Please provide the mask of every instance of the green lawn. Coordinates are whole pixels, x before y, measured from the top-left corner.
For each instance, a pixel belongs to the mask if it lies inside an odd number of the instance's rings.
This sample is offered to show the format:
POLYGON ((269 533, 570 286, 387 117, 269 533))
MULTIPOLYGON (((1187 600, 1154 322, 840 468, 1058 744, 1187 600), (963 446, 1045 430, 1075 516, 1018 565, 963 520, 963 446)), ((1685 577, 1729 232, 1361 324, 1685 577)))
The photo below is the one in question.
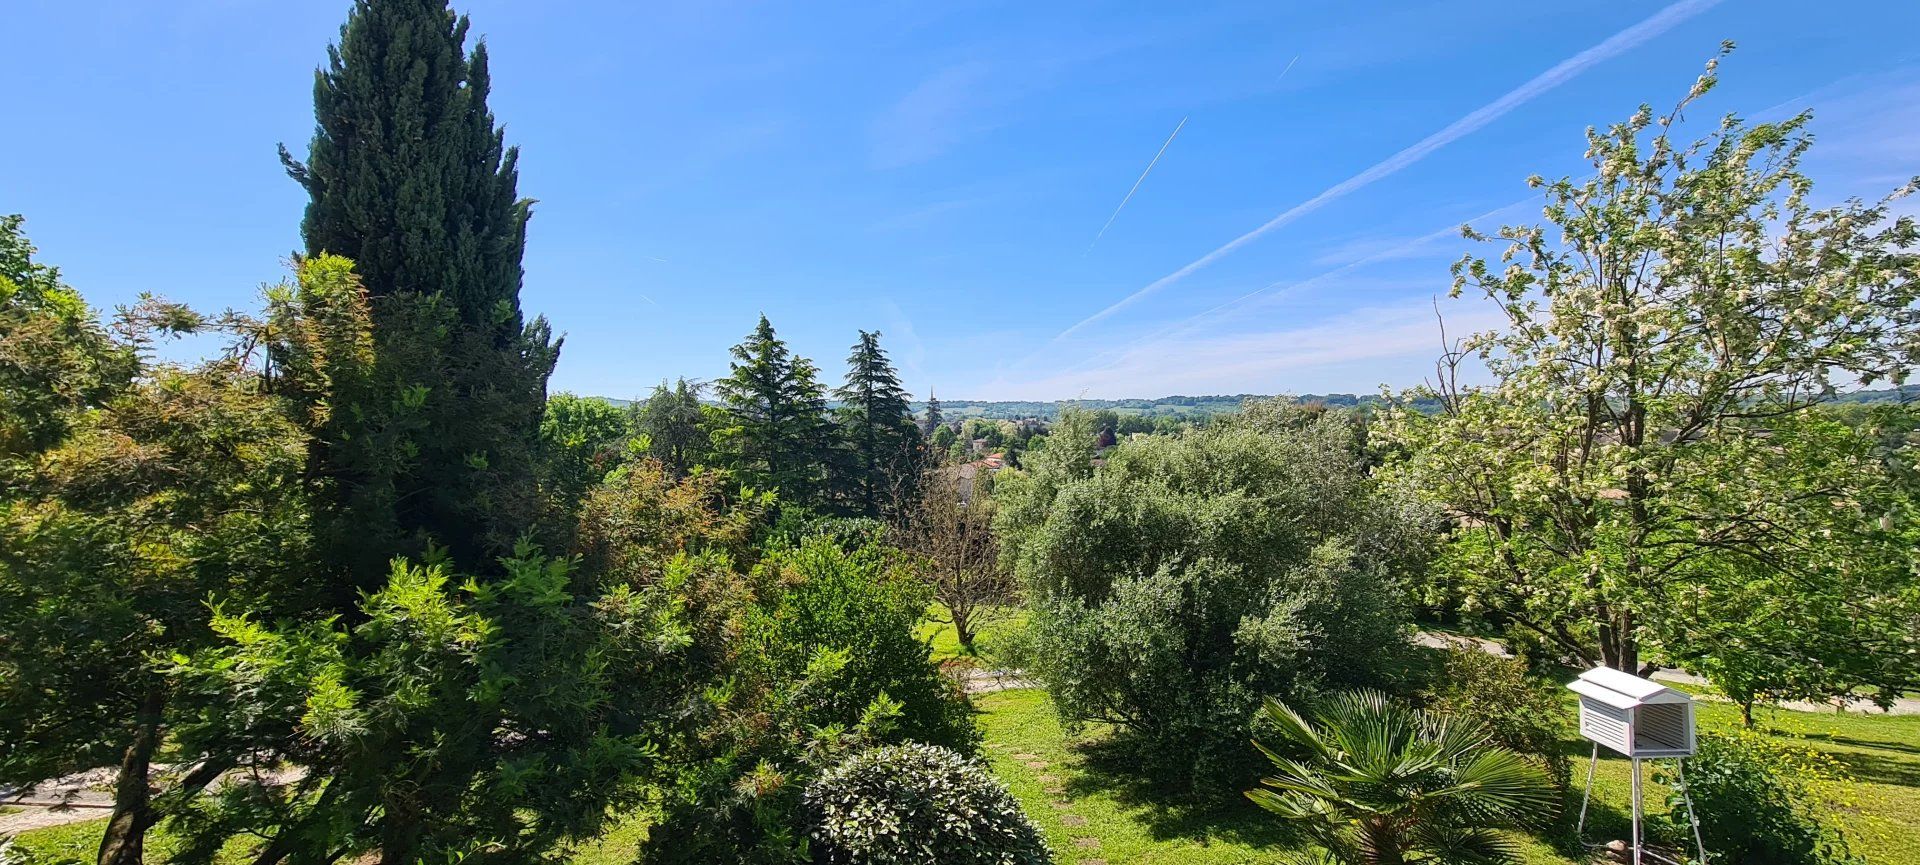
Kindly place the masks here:
MULTIPOLYGON (((1090 747, 1102 737, 1094 730, 1075 740, 1064 733, 1043 691, 1023 688, 979 697, 991 765, 1046 833, 1063 863, 1230 863, 1271 861, 1289 847, 1289 840, 1267 815, 1250 806, 1202 809, 1173 804, 1124 777, 1096 768, 1090 747)), ((1846 766, 1856 780, 1846 788, 1848 801, 1836 804, 1836 813, 1859 855, 1877 865, 1920 865, 1920 843, 1911 827, 1920 826, 1920 717, 1820 714, 1768 710, 1759 722, 1777 735, 1793 737, 1830 754, 1846 766)), ((1630 770, 1626 760, 1603 758, 1596 774, 1589 839, 1625 836, 1630 770)), ((1528 865, 1561 865, 1572 862, 1540 839, 1522 837, 1528 865)), ((1702 704, 1701 723, 1710 728, 1738 725, 1738 712, 1726 704, 1702 704)), ((1662 807, 1666 790, 1652 783, 1649 769, 1646 798, 1650 807, 1662 807)), ((1571 740, 1568 749, 1578 751, 1576 785, 1584 779, 1587 750, 1571 740)))
MULTIPOLYGON (((949 617, 945 607, 935 603, 918 627, 917 636, 932 643, 932 659, 937 662, 957 658, 975 656, 960 645, 955 628, 949 623, 941 621, 949 617)), ((976 647, 981 655, 991 657, 998 640, 1004 635, 1016 632, 1025 626, 1027 614, 1024 608, 999 608, 987 612, 981 624, 977 625, 976 647)))
MULTIPOLYGON (((18 844, 31 854, 34 862, 49 865, 60 863, 94 863, 108 819, 102 818, 24 832, 17 837, 18 844)), ((144 857, 151 862, 166 862, 173 858, 179 847, 178 839, 161 826, 147 834, 144 857)), ((229 844, 215 860, 216 865, 240 865, 249 861, 243 841, 229 844)))

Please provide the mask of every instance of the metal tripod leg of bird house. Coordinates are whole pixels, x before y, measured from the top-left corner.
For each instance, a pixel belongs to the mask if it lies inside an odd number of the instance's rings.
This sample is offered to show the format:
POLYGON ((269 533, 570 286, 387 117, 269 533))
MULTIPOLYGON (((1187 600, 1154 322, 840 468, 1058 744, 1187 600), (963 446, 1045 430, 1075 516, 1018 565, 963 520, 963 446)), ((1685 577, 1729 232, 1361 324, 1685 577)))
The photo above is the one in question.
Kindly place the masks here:
MULTIPOLYGON (((1674 861, 1656 853, 1645 853, 1642 849, 1643 790, 1641 760, 1636 758, 1631 761, 1634 775, 1631 786, 1632 792, 1632 844, 1633 862, 1642 865, 1644 854, 1662 862, 1674 861)), ((1709 865, 1710 857, 1705 847, 1703 834, 1697 811, 1691 799, 1684 772, 1684 759, 1676 758, 1676 789, 1686 807, 1691 830, 1695 839, 1698 865, 1709 865)), ((1599 756, 1599 747, 1596 743, 1592 750, 1574 836, 1589 847, 1599 847, 1585 842, 1584 826, 1589 809, 1599 756)))
POLYGON ((1600 745, 1596 742, 1593 746, 1589 767, 1583 791, 1582 801, 1576 826, 1576 839, 1584 837, 1584 824, 1588 810, 1597 764, 1600 745))
POLYGON ((1679 792, 1687 808, 1689 820, 1696 842, 1696 847, 1701 865, 1708 865, 1709 856, 1705 848, 1700 822, 1694 804, 1692 803, 1684 772, 1684 759, 1676 759, 1676 766, 1679 792))
POLYGON ((1641 828, 1642 806, 1641 767, 1639 757, 1631 758, 1633 776, 1631 785, 1632 855, 1633 865, 1642 865, 1642 847, 1641 828))

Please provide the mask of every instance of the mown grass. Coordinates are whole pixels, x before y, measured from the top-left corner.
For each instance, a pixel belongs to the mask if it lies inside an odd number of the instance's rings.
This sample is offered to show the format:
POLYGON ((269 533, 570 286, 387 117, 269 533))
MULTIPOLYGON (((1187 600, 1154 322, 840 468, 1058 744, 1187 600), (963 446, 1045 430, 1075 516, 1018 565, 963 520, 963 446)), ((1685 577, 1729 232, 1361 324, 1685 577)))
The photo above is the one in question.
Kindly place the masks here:
MULTIPOLYGON (((20 833, 17 840, 36 865, 62 865, 66 863, 94 863, 107 821, 105 817, 20 833)), ((632 865, 637 861, 639 844, 645 839, 648 822, 643 814, 618 823, 601 837, 577 845, 569 852, 568 861, 582 865, 632 865)), ((150 862, 168 862, 179 850, 179 841, 163 824, 148 833, 144 858, 150 862)), ((243 865, 251 861, 252 845, 237 841, 229 844, 215 860, 215 865, 243 865)))
MULTIPOLYGON (((29 854, 35 865, 64 865, 68 863, 92 863, 96 861, 100 843, 106 828, 107 818, 102 818, 21 832, 16 838, 18 845, 29 854)), ((147 833, 143 855, 147 862, 170 862, 180 850, 180 841, 164 824, 147 833)), ((236 840, 229 843, 214 860, 215 865, 242 865, 250 861, 251 843, 236 840)))
POLYGON ((995 651, 1006 637, 1024 628, 1027 621, 1027 612, 1022 608, 1012 607, 988 609, 976 614, 978 620, 974 650, 970 651, 959 642, 957 631, 950 622, 950 614, 943 605, 933 604, 917 630, 917 636, 930 642, 932 649, 932 659, 937 662, 960 658, 981 658, 990 662, 994 660, 995 651))
MULTIPOLYGON (((1154 863, 1230 863, 1271 861, 1299 844, 1261 810, 1234 802, 1208 807, 1160 793, 1142 779, 1125 776, 1099 757, 1105 732, 1091 728, 1076 738, 1065 733, 1043 691, 1023 688, 979 697, 991 765, 1046 833, 1061 862, 1154 863), (1082 839, 1095 839, 1097 846, 1082 847, 1082 839)), ((1761 713, 1760 724, 1769 734, 1823 751, 1847 767, 1854 780, 1841 788, 1841 801, 1829 802, 1830 816, 1843 826, 1857 854, 1872 863, 1920 865, 1920 841, 1911 827, 1920 826, 1920 716, 1836 715, 1771 710, 1761 713)), ((1595 774, 1594 799, 1588 818, 1588 841, 1625 837, 1631 775, 1629 761, 1603 756, 1595 774)), ((1541 837, 1516 836, 1528 865, 1561 865, 1574 862, 1541 837)), ((1740 723, 1737 710, 1724 704, 1702 704, 1700 719, 1707 729, 1732 729, 1740 723)), ((1588 747, 1569 739, 1568 752, 1576 755, 1576 793, 1565 806, 1575 810, 1587 767, 1588 747)), ((1649 809, 1664 809, 1667 790, 1653 782, 1648 767, 1645 796, 1649 809)))

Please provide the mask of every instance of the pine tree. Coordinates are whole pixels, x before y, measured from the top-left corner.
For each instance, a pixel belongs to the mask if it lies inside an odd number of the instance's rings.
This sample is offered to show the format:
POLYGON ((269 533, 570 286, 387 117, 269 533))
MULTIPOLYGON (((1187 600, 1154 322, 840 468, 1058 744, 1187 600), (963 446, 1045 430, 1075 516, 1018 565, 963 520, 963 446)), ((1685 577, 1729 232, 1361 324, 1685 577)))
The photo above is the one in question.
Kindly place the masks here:
POLYGON ((817 369, 810 360, 792 354, 763 314, 754 332, 732 350, 731 375, 714 383, 729 423, 714 433, 714 444, 721 461, 736 472, 743 483, 758 490, 776 490, 783 502, 815 507, 825 503, 826 470, 833 457, 832 428, 826 413, 825 392, 817 380, 817 369))
POLYGON ((919 435, 911 414, 908 395, 879 343, 879 332, 860 331, 859 340, 852 348, 845 382, 834 394, 843 403, 839 411, 839 426, 847 447, 849 465, 842 487, 850 505, 864 516, 878 516, 883 506, 909 497, 913 485, 919 435))
POLYGON ((334 407, 357 428, 318 442, 311 459, 313 484, 324 489, 316 516, 321 558, 342 568, 341 599, 347 602, 385 577, 389 558, 419 552, 430 542, 445 546, 464 569, 483 572, 544 514, 536 458, 545 387, 559 348, 543 318, 524 323, 518 300, 529 200, 517 197, 517 149, 508 148, 486 104, 490 83, 485 43, 466 53, 467 18, 453 13, 443 0, 357 0, 315 84, 316 131, 304 164, 280 148, 288 172, 311 196, 301 228, 309 254, 334 253, 351 258, 373 303, 379 383, 360 403, 334 407))

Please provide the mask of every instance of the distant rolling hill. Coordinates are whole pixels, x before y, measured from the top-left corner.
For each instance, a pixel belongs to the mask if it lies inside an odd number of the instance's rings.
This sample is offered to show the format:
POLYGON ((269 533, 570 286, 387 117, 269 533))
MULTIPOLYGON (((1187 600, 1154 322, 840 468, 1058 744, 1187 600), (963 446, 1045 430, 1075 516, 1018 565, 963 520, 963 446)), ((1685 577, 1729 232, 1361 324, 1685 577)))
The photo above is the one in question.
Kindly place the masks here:
MULTIPOLYGON (((1075 406, 1089 410, 1110 410, 1121 415, 1198 417, 1237 412, 1246 400, 1272 399, 1272 395, 1237 394, 1193 396, 1178 395, 1154 399, 1072 400, 1049 402, 1033 401, 941 400, 942 415, 950 420, 976 418, 1013 420, 1027 418, 1056 419, 1064 407, 1075 406)), ((1909 385, 1902 388, 1853 391, 1838 395, 1834 401, 1842 403, 1876 403, 1920 400, 1920 385, 1909 385)), ((1288 395, 1300 403, 1322 402, 1331 406, 1353 407, 1379 404, 1380 396, 1338 393, 1288 395)), ((631 400, 601 397, 604 401, 619 407, 630 405, 631 400)), ((923 400, 911 403, 914 414, 923 414, 926 404, 923 400)))

